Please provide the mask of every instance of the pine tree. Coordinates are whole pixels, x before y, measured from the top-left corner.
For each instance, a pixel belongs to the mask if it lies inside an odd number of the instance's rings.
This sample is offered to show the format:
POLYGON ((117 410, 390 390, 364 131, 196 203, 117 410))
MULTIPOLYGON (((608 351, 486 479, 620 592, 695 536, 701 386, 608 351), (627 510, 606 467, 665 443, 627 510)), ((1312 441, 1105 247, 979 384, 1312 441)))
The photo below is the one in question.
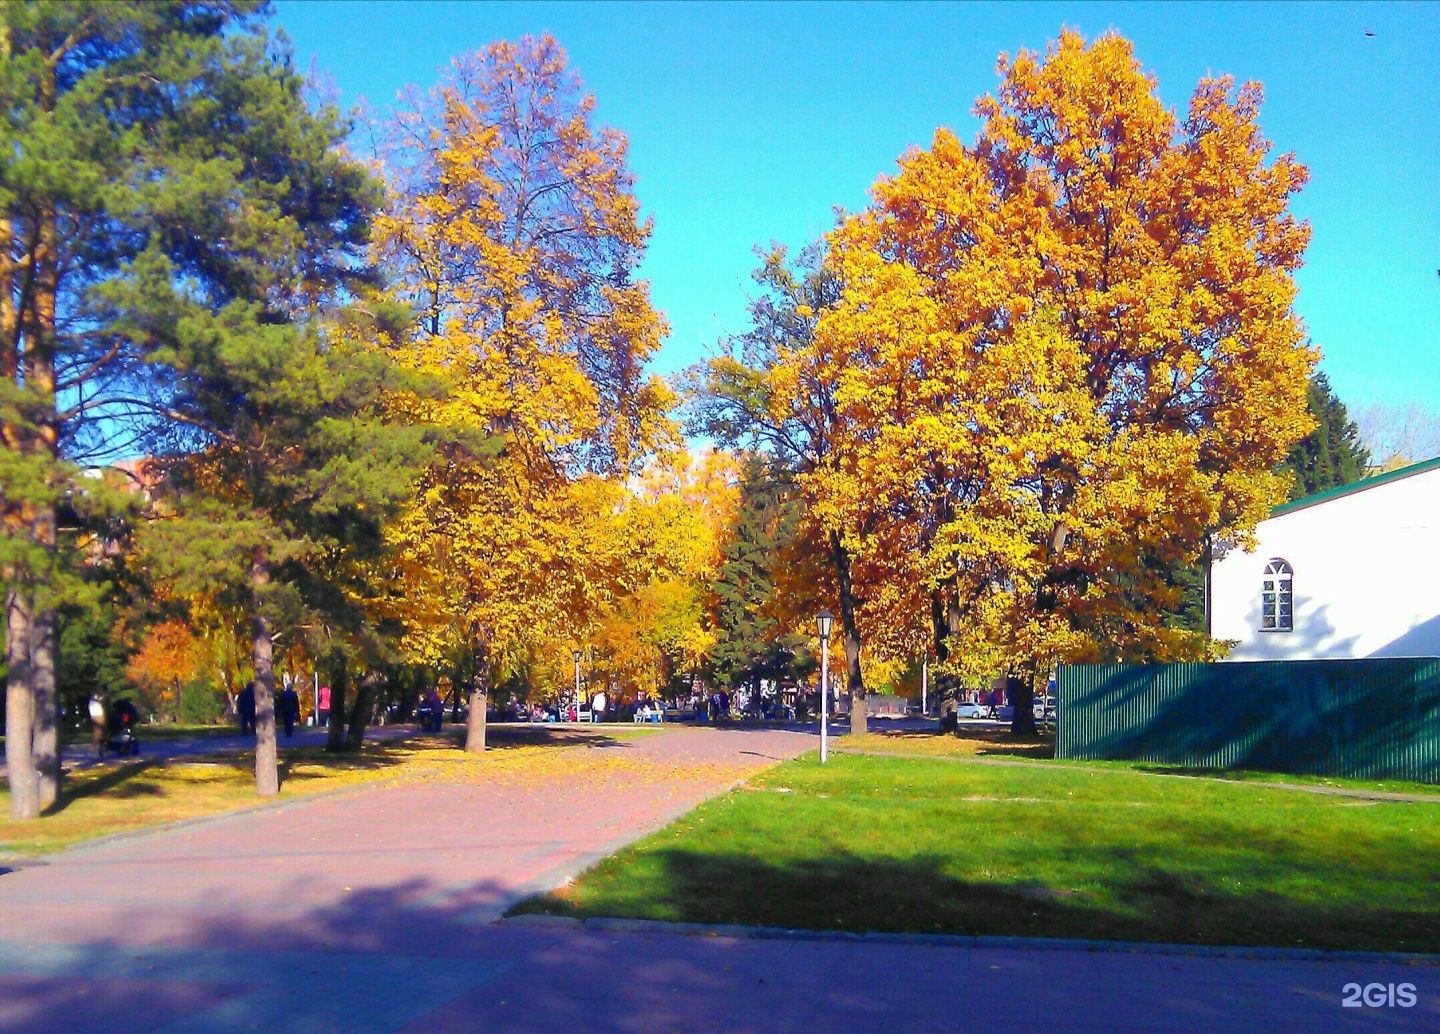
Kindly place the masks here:
POLYGON ((167 482, 160 503, 170 514, 147 530, 144 541, 149 561, 183 594, 218 594, 252 615, 252 663, 257 710, 256 778, 261 795, 278 793, 274 730, 274 644, 283 629, 325 623, 358 646, 371 673, 394 658, 386 655, 387 638, 374 615, 373 600, 386 589, 373 563, 384 551, 383 529, 409 495, 411 483, 432 454, 425 425, 388 423, 382 410, 386 392, 403 383, 384 355, 310 319, 273 323, 256 307, 245 306, 213 316, 200 308, 179 321, 171 363, 179 390, 171 402, 176 414, 203 436, 203 447, 162 457, 167 482))
POLYGON ((68 496, 100 501, 75 491, 77 467, 149 446, 173 453, 204 448, 214 431, 171 405, 191 345, 219 354, 225 339, 283 324, 351 279, 377 192, 363 168, 335 152, 347 128, 332 108, 310 112, 285 42, 265 30, 266 5, 248 0, 217 2, 7 3, 0 14, 0 88, 8 114, 0 131, 0 563, 7 613, 7 758, 15 817, 34 817, 57 791, 54 615, 72 586, 57 528, 57 509, 68 496))
POLYGON ((722 550, 723 559, 711 588, 717 641, 709 653, 710 667, 716 682, 728 688, 765 678, 778 679, 790 673, 793 660, 805 644, 802 636, 783 633, 773 606, 775 589, 774 568, 786 546, 794 541, 798 516, 796 503, 758 455, 747 458, 741 485, 740 505, 730 540, 722 550))
POLYGON ((1370 460, 1369 453, 1361 442, 1357 425, 1350 419, 1346 406, 1334 393, 1326 374, 1318 372, 1310 380, 1307 395, 1307 408, 1317 426, 1293 446, 1280 470, 1293 476, 1290 498, 1294 500, 1352 483, 1364 477, 1370 460))

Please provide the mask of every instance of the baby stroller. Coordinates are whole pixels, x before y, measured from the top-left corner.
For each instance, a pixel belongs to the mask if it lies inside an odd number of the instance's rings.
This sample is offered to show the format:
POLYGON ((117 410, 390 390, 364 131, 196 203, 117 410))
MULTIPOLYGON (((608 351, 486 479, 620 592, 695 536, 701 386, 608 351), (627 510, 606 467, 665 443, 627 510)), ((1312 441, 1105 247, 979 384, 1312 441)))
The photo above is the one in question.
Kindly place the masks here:
POLYGON ((135 730, 138 713, 129 700, 121 700, 112 708, 110 736, 108 742, 108 748, 118 756, 139 756, 139 742, 135 730))

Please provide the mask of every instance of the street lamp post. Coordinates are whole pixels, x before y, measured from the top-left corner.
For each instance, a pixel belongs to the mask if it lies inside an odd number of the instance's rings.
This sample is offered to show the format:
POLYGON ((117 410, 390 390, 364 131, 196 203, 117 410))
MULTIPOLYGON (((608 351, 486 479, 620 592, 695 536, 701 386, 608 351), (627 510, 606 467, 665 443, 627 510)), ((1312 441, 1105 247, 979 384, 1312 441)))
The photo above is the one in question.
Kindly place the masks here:
POLYGON ((928 717, 928 654, 922 660, 922 717, 928 717))
POLYGON ((580 663, 582 656, 582 651, 576 648, 573 652, 574 670, 574 705, 576 718, 578 721, 581 693, 581 684, 580 663))
POLYGON ((822 649, 821 694, 820 700, 821 722, 821 762, 826 763, 828 759, 828 724, 827 720, 829 684, 828 679, 828 643, 834 616, 827 610, 822 610, 817 616, 817 626, 822 649))

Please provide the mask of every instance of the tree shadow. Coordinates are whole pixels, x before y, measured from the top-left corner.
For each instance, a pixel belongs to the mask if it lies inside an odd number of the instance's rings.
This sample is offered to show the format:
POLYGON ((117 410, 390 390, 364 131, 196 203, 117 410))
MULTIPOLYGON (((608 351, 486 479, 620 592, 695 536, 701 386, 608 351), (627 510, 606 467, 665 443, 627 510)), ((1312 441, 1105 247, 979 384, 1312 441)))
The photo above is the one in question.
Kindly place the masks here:
MULTIPOLYGON (((820 930, 1095 939, 1146 942, 1423 952, 1440 951, 1440 908, 1410 911, 1362 904, 1329 905, 1295 899, 1269 890, 1237 890, 1214 875, 1167 867, 1124 847, 1107 852, 1114 874, 1101 890, 1052 885, 1036 880, 958 878, 937 855, 900 860, 864 858, 843 851, 818 858, 775 860, 670 847, 652 853, 664 872, 647 887, 646 897, 609 910, 640 918, 820 930)), ((578 908, 566 898, 547 895, 521 904, 516 911, 569 915, 601 914, 603 906, 578 908)))
MULTIPOLYGON (((804 943, 779 938, 669 937, 484 923, 514 893, 510 885, 482 880, 459 884, 437 876, 360 884, 365 866, 338 857, 330 884, 308 874, 270 885, 272 904, 221 909, 218 902, 134 903, 72 919, 54 915, 40 954, 19 948, 0 960, 0 1002, 13 1029, 52 1030, 57 1017, 101 1017, 85 1029, 142 1030, 182 1020, 193 1030, 218 1003, 233 1029, 335 1030, 343 1017, 356 1029, 451 1031, 615 1030, 694 1029, 698 1017, 729 1029, 807 1029, 817 1013, 853 1018, 843 1029, 936 1029, 902 1004, 888 1025, 879 1021, 894 993, 892 973, 901 973, 912 998, 922 993, 927 1017, 953 1029, 958 1006, 974 1010, 976 1030, 1034 1026, 1037 994, 1059 999, 1048 1007, 1073 1010, 1077 977, 1087 995, 1124 1003, 1126 1026, 1163 1027, 1179 1006, 1196 1003, 1194 983, 1176 994, 1152 991, 1164 978, 1152 960, 1116 953, 1105 967, 1050 953, 994 953, 994 980, 961 1001, 955 984, 966 983, 970 956, 877 942, 804 943), (996 994, 1018 980, 1037 981, 1029 995, 996 994), (354 872, 355 891, 336 897, 334 883, 354 872), (164 1015, 136 1014, 135 995, 164 1015), (840 981, 837 966, 865 975, 862 981, 840 981)), ((1264 894, 1231 893, 1130 857, 1134 870, 1109 901, 1038 883, 990 881, 948 873, 940 857, 880 861, 848 855, 794 861, 669 851, 645 907, 625 910, 630 916, 806 929, 1097 938, 1236 944, 1236 914, 1259 914, 1242 943, 1433 950, 1440 938, 1421 916, 1307 905, 1264 894)), ((1279 996, 1271 1016, 1245 1015, 1246 1027, 1290 1017, 1294 998, 1279 996)), ((1186 967, 1233 978, 1233 960, 1195 959, 1186 967)), ((1420 981, 1423 995, 1429 973, 1407 969, 1402 979, 1420 981)), ((1228 1000, 1227 984, 1216 982, 1215 1002, 1228 1000)))
POLYGON ((126 761, 103 769, 99 775, 90 776, 88 771, 85 779, 66 778, 62 783, 60 794, 56 802, 43 812, 42 816, 57 815, 64 811, 75 801, 98 796, 115 791, 114 796, 132 797, 164 794, 153 784, 132 784, 133 780, 164 764, 156 760, 126 761), (151 788, 147 790, 126 789, 134 785, 144 785, 151 788))

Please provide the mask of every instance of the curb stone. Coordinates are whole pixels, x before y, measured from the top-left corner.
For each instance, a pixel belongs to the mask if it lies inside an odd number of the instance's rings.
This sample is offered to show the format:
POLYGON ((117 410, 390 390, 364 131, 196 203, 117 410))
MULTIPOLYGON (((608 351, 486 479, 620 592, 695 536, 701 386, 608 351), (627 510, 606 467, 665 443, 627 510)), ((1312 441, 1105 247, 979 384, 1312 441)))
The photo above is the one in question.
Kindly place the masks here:
POLYGON ((1167 955, 1271 961, 1339 962, 1415 966, 1440 966, 1440 954, 1259 947, 1199 945, 1055 938, 1033 938, 983 935, 917 934, 824 930, 601 917, 581 918, 533 913, 501 918, 499 924, 556 929, 748 939, 817 941, 908 945, 917 946, 1167 955))

